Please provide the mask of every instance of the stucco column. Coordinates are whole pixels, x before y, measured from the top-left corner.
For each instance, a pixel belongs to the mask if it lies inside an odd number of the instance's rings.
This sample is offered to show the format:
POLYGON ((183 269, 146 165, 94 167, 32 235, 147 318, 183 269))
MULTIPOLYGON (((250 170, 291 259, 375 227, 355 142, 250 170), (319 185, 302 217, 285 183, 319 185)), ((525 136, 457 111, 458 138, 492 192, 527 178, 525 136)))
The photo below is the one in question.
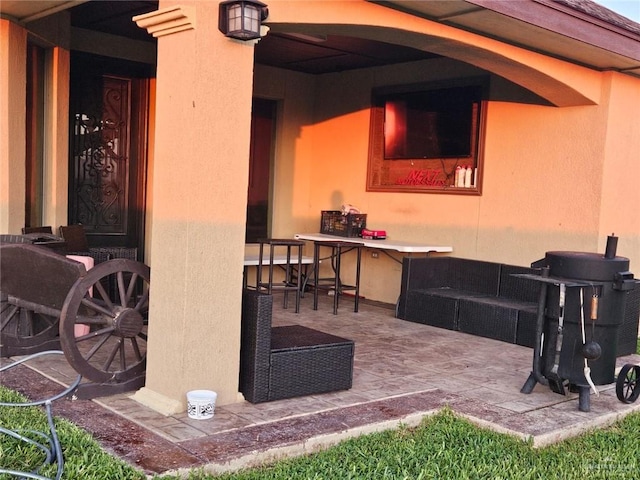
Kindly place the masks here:
POLYGON ((640 89, 637 81, 634 77, 614 72, 606 72, 602 74, 603 88, 609 94, 604 96, 602 125, 609 125, 604 134, 602 175, 597 178, 601 192, 598 236, 597 240, 598 252, 605 252, 607 237, 613 233, 619 237, 617 254, 631 259, 631 271, 635 273, 637 279, 640 268, 640 212, 636 207, 640 202, 640 189, 638 189, 638 176, 630 173, 634 167, 640 165, 638 161, 640 149, 640 122, 631 120, 636 117, 640 106, 640 89))
POLYGON ((45 131, 49 133, 45 140, 45 194, 43 208, 43 225, 52 225, 55 230, 58 226, 67 224, 69 156, 69 94, 70 72, 70 52, 60 47, 54 47, 47 55, 47 77, 48 87, 46 91, 47 97, 45 102, 46 110, 45 131))
POLYGON ((24 29, 6 19, 0 19, 0 233, 19 233, 24 224, 25 216, 25 177, 26 173, 25 158, 26 153, 25 128, 26 116, 25 107, 26 85, 26 56, 27 34, 24 29))
POLYGON ((152 228, 151 286, 148 357, 146 386, 134 395, 137 400, 165 414, 183 411, 186 406, 186 391, 193 389, 210 389, 218 392, 218 405, 238 401, 241 295, 247 192, 253 68, 253 44, 229 40, 217 30, 218 6, 216 2, 182 2, 160 2, 160 11, 145 15, 147 28, 158 36, 158 52, 155 153, 153 177, 154 198, 152 228))

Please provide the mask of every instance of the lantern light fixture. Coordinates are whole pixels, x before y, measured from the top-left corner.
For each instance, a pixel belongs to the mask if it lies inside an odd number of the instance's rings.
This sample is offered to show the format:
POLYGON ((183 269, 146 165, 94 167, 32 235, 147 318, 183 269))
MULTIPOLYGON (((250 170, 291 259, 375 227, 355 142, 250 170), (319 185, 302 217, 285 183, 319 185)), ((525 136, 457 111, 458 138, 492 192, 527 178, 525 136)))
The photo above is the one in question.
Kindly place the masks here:
POLYGON ((267 5, 257 0, 227 0, 219 3, 219 29, 225 36, 244 41, 261 38, 260 28, 262 23, 268 16, 268 10, 267 5))

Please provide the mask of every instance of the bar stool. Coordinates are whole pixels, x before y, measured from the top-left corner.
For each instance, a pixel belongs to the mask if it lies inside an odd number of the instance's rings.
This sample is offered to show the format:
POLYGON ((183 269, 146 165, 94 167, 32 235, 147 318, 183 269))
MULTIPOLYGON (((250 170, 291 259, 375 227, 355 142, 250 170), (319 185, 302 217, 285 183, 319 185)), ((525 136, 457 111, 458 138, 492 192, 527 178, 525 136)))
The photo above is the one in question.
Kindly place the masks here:
POLYGON ((318 304, 318 290, 334 290, 334 294, 333 315, 337 314, 339 295, 346 290, 355 290, 354 312, 358 312, 359 302, 359 290, 361 259, 361 249, 365 245, 361 243, 338 241, 314 241, 314 265, 313 269, 314 273, 313 285, 314 289, 314 310, 317 310, 318 304), (341 269, 341 256, 352 250, 356 250, 356 266, 355 285, 343 284, 340 277, 341 269), (319 278, 320 255, 320 251, 322 247, 331 249, 331 265, 334 272, 333 277, 319 278))
POLYGON ((295 292, 296 303, 295 308, 295 313, 299 313, 301 288, 302 262, 302 249, 305 245, 305 241, 290 239, 259 239, 259 255, 257 269, 256 286, 256 290, 265 292, 271 294, 275 291, 284 291, 283 307, 288 309, 288 298, 289 292, 295 292), (283 258, 277 257, 277 263, 284 269, 284 278, 282 283, 274 283, 274 266, 276 262, 275 254, 277 250, 286 250, 286 254, 283 258), (263 264, 268 265, 268 281, 263 281, 262 274, 262 270, 263 264), (268 248, 268 260, 265 256, 265 244, 268 248))

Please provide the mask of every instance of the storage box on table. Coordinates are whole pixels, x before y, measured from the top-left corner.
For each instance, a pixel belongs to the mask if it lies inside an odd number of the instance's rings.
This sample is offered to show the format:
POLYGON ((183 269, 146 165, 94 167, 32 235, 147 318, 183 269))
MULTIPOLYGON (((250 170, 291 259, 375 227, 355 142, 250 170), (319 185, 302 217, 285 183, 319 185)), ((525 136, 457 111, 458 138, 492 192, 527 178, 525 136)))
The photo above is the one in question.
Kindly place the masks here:
POLYGON ((321 211, 321 218, 320 233, 345 237, 360 237, 362 229, 366 227, 366 214, 355 214, 351 213, 344 216, 340 210, 336 210, 332 211, 321 211))

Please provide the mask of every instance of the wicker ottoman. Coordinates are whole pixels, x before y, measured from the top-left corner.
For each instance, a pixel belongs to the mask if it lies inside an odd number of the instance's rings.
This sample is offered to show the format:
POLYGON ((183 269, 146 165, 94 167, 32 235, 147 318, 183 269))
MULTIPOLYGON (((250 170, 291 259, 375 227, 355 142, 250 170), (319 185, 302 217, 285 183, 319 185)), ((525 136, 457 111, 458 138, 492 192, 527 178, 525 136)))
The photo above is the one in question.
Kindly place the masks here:
POLYGON ((271 388, 269 394, 269 400, 279 399, 348 389, 352 386, 354 342, 350 340, 298 325, 271 328, 271 388))

